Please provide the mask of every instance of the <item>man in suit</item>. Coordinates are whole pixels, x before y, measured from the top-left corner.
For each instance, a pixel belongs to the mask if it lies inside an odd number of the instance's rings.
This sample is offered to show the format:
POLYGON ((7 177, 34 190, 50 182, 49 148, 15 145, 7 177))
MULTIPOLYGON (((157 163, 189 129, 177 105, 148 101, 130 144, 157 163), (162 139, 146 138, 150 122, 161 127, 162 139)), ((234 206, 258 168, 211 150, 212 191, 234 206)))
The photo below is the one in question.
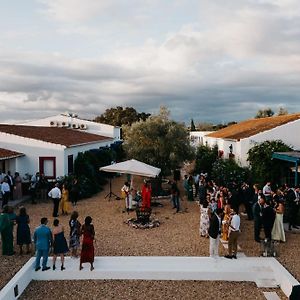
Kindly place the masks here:
POLYGON ((264 209, 263 208, 262 219, 265 236, 266 239, 271 240, 271 234, 273 226, 275 219, 276 214, 273 208, 269 204, 269 202, 266 202, 264 209))
POLYGON ((221 220, 223 212, 224 211, 220 208, 217 208, 216 212, 214 213, 213 214, 210 219, 210 225, 208 231, 209 236, 210 240, 210 246, 209 250, 210 254, 210 257, 217 257, 219 256, 218 252, 219 248, 219 243, 221 231, 221 220))
POLYGON ((50 229, 47 225, 48 221, 47 218, 43 217, 42 219, 41 217, 41 225, 38 227, 36 229, 33 237, 36 249, 36 254, 35 271, 37 271, 41 269, 40 264, 40 260, 43 256, 42 271, 44 271, 51 269, 47 265, 49 250, 53 242, 52 238, 52 234, 50 229))
POLYGON ((254 203, 253 208, 254 226, 254 233, 255 241, 260 243, 261 239, 260 236, 260 232, 262 228, 263 224, 263 212, 265 204, 265 197, 263 194, 259 194, 258 197, 258 201, 254 203))

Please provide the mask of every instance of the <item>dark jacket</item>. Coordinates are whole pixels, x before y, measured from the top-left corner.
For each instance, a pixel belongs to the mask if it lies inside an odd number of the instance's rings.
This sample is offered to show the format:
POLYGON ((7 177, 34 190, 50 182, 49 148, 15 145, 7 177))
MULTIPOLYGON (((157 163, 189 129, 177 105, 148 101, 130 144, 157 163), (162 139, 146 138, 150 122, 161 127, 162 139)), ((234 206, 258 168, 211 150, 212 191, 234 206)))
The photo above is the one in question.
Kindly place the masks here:
POLYGON ((274 223, 276 214, 274 210, 271 206, 267 205, 263 210, 263 214, 262 218, 263 222, 263 226, 266 228, 272 228, 274 223))
POLYGON ((259 221, 257 220, 262 220, 262 216, 264 208, 260 206, 258 202, 255 202, 253 206, 253 214, 254 220, 259 221))
POLYGON ((216 239, 218 235, 219 233, 220 235, 220 227, 219 220, 216 214, 214 213, 211 218, 210 221, 210 225, 208 231, 209 236, 214 239, 216 239))

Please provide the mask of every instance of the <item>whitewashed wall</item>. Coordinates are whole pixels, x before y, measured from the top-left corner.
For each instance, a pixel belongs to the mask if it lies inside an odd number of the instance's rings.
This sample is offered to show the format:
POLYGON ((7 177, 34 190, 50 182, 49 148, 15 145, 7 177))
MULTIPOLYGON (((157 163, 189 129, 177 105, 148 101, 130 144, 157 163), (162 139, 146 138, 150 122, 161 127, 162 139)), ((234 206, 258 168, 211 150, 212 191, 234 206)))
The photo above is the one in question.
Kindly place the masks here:
POLYGON ((63 176, 68 174, 68 155, 73 155, 73 159, 75 160, 79 152, 83 152, 101 147, 108 146, 111 144, 111 140, 108 140, 96 143, 92 143, 84 145, 68 148, 64 146, 26 138, 0 132, 0 147, 11 150, 23 153, 25 154, 25 156, 10 160, 5 163, 7 163, 6 170, 10 170, 13 174, 17 170, 23 178, 26 173, 35 174, 39 169, 39 157, 56 157, 56 176, 63 176))
POLYGON ((247 160, 248 156, 248 151, 254 146, 259 143, 269 140, 276 140, 280 139, 286 144, 291 146, 295 150, 300 150, 300 120, 294 121, 254 135, 248 138, 242 139, 239 141, 219 139, 220 138, 204 137, 204 145, 207 140, 207 144, 212 147, 217 143, 219 150, 224 150, 224 158, 228 158, 230 144, 234 145, 233 146, 233 153, 235 156, 235 160, 242 166, 248 166, 249 164, 247 160))
POLYGON ((60 166, 64 166, 64 146, 40 141, 17 136, 0 132, 0 144, 2 148, 4 148, 15 151, 20 152, 25 154, 25 156, 17 159, 16 170, 10 170, 13 171, 18 171, 22 177, 25 173, 34 174, 39 170, 39 156, 45 156, 56 157, 56 166, 57 164, 56 173, 58 174, 62 174, 64 170, 60 166))

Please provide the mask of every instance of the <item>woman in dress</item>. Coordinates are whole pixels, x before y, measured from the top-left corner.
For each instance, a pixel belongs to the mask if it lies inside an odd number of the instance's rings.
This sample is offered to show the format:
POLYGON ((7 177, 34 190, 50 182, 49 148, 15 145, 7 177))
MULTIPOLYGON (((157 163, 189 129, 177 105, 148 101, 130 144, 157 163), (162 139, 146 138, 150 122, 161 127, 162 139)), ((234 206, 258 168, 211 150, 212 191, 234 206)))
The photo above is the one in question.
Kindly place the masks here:
POLYGON ((70 233, 69 243, 69 247, 71 251, 71 257, 76 258, 78 257, 77 252, 78 249, 80 245, 80 233, 81 225, 79 221, 78 220, 78 212, 74 210, 69 221, 70 233))
POLYGON ((64 230, 63 226, 59 224, 59 220, 55 219, 53 223, 54 227, 53 232, 52 230, 53 238, 53 270, 57 269, 56 268, 55 263, 56 265, 56 259, 59 254, 61 258, 61 271, 65 270, 64 263, 64 258, 65 254, 69 251, 67 244, 67 242, 64 235, 64 230))
POLYGON ((284 205, 282 200, 278 199, 274 209, 275 209, 276 215, 274 223, 272 230, 271 237, 272 235, 272 240, 283 242, 285 242, 286 241, 283 223, 284 205))
POLYGON ((14 181, 15 185, 14 192, 14 199, 18 200, 22 198, 22 179, 18 172, 15 172, 14 181))
POLYGON ((16 217, 17 231, 17 245, 19 245, 20 251, 20 255, 24 254, 23 253, 23 245, 26 245, 27 252, 25 253, 29 255, 30 251, 31 237, 30 230, 29 226, 30 220, 25 207, 21 207, 19 211, 19 215, 16 217))
POLYGON ((224 208, 224 216, 222 222, 222 240, 224 241, 228 241, 229 235, 229 227, 230 221, 229 223, 231 216, 231 208, 229 204, 226 204, 224 208))
POLYGON ((62 186, 62 194, 60 204, 60 210, 63 216, 64 215, 68 215, 69 211, 70 211, 69 206, 69 192, 64 183, 62 186))
POLYGON ((93 245, 95 233, 93 224, 90 223, 92 223, 92 219, 89 215, 85 218, 85 222, 83 225, 81 229, 81 233, 83 236, 82 247, 80 259, 80 265, 79 270, 83 270, 82 263, 90 263, 90 270, 92 271, 94 268, 93 264, 94 262, 94 245, 93 245))
POLYGON ((208 237, 209 219, 209 214, 208 209, 209 211, 208 202, 206 198, 204 201, 203 199, 203 205, 200 206, 200 214, 201 212, 200 219, 200 236, 203 237, 208 237))
POLYGON ((2 242, 2 253, 3 255, 7 255, 9 256, 14 254, 13 243, 13 227, 14 225, 9 216, 9 206, 5 205, 1 214, 0 215, 0 230, 2 242))

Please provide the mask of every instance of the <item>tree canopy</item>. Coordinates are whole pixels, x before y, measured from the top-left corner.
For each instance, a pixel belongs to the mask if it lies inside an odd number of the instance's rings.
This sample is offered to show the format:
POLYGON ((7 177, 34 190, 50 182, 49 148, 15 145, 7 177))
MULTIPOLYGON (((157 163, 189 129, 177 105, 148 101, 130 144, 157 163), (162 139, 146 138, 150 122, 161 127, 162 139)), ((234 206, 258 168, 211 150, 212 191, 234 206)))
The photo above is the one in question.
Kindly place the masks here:
POLYGON ((117 108, 112 108, 106 109, 106 111, 102 114, 101 115, 96 117, 94 121, 96 122, 108 124, 115 126, 130 125, 135 122, 142 120, 145 121, 151 114, 143 112, 142 113, 138 113, 133 107, 126 107, 124 108, 120 106, 115 107, 117 108))
POLYGON ((128 158, 134 158, 162 169, 162 174, 165 175, 170 174, 171 170, 178 168, 182 163, 182 162, 193 158, 193 150, 190 144, 188 132, 183 124, 181 124, 169 119, 169 112, 165 107, 161 107, 159 114, 151 116, 144 121, 142 120, 131 125, 133 126, 125 126, 124 131, 125 139, 124 144, 124 148, 127 154, 128 158))
POLYGON ((255 118, 261 118, 270 117, 274 115, 274 111, 270 108, 267 108, 263 109, 258 110, 258 113, 257 111, 255 118))
POLYGON ((280 140, 273 140, 271 141, 266 141, 258 144, 251 148, 248 152, 248 160, 250 164, 253 179, 258 183, 263 185, 268 181, 275 183, 279 183, 281 175, 284 171, 283 168, 286 167, 284 163, 278 160, 272 160, 272 154, 275 152, 283 152, 290 151, 293 149, 284 143, 280 140))
POLYGON ((215 161, 217 160, 218 156, 218 148, 216 144, 213 148, 208 147, 210 146, 201 145, 197 148, 196 155, 195 172, 199 174, 202 173, 207 173, 210 175, 212 171, 212 167, 215 161))

